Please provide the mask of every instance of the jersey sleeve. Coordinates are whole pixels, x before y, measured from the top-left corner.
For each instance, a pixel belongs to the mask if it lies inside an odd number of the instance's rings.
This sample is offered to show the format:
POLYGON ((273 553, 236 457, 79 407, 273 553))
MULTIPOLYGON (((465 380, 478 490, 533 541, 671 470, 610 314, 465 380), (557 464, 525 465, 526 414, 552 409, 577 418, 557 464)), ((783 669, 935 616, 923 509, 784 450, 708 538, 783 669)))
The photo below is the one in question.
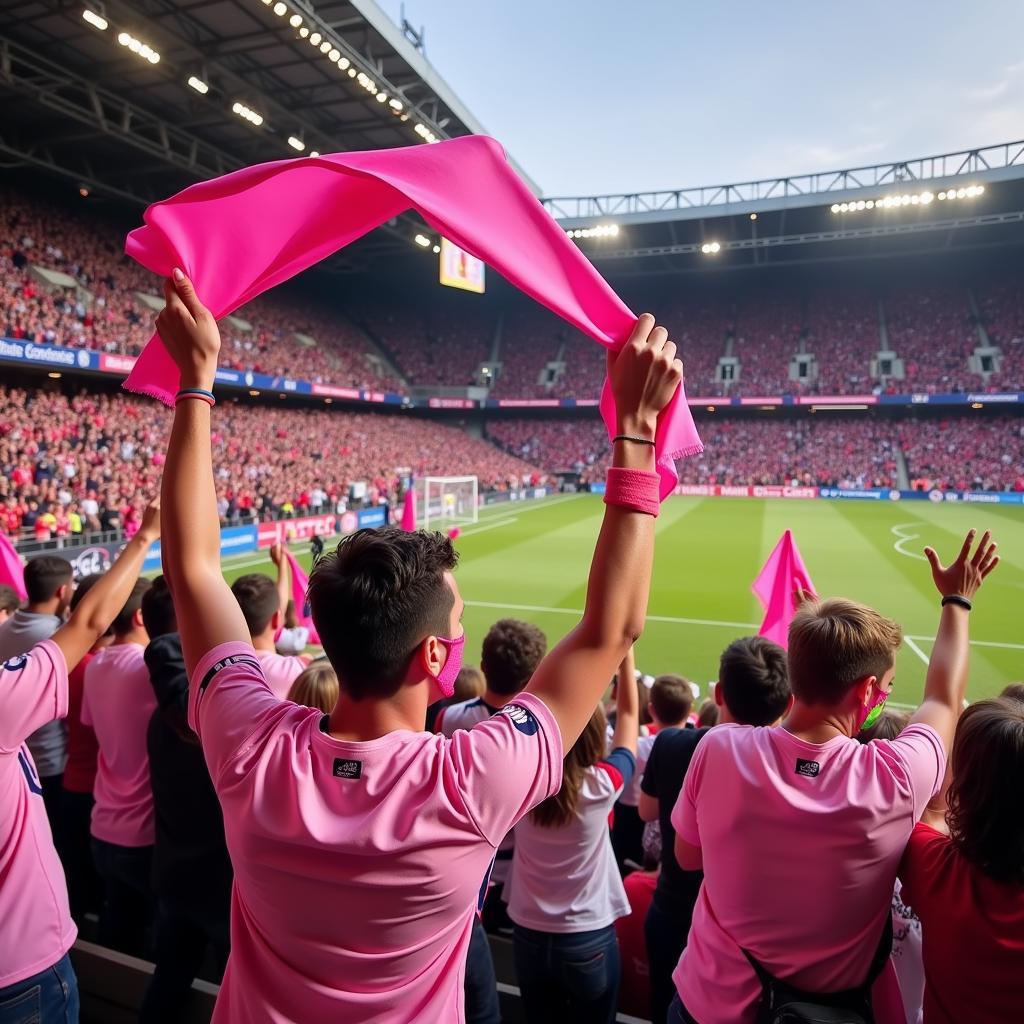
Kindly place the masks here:
POLYGON ((686 842, 693 846, 701 846, 699 832, 697 810, 701 781, 704 773, 703 766, 710 744, 703 742, 697 745, 686 773, 682 790, 672 811, 670 820, 677 834, 686 842))
POLYGON ((63 653, 58 645, 50 639, 34 646, 28 653, 9 658, 0 668, 0 752, 9 753, 16 751, 28 736, 47 723, 66 716, 68 709, 68 672, 63 653))
POLYGON ((215 786, 222 769, 257 731, 272 724, 293 705, 276 697, 267 683, 252 645, 235 641, 217 646, 200 660, 189 681, 188 723, 199 737, 215 786))
POLYGON ((914 823, 919 820, 931 799, 938 791, 943 781, 946 765, 946 753, 940 737, 934 728, 923 723, 915 723, 908 727, 894 740, 878 744, 879 752, 892 768, 896 768, 903 777, 912 794, 914 823))
POLYGON ((510 829, 532 809, 560 788, 562 781, 562 743, 558 726, 545 704, 533 695, 522 693, 500 711, 470 730, 456 730, 447 742, 446 770, 449 784, 460 792, 464 806, 482 836, 496 847, 510 829))
POLYGON ((919 823, 915 826, 903 855, 898 873, 902 886, 901 898, 910 908, 915 908, 915 899, 920 900, 926 898, 931 887, 932 875, 950 841, 947 837, 927 824, 919 823))
POLYGON ((599 762, 596 767, 604 772, 610 779, 616 797, 631 783, 636 769, 636 759, 634 753, 623 747, 615 747, 606 758, 599 762))

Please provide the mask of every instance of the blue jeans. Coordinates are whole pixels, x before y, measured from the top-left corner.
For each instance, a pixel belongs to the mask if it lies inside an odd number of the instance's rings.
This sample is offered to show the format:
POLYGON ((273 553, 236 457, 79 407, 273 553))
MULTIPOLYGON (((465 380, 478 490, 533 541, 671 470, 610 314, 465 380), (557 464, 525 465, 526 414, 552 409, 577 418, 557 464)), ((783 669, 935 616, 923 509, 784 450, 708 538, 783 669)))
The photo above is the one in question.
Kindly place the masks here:
POLYGON ((76 977, 69 957, 66 953, 62 958, 46 970, 0 990, 0 1024, 79 1024, 79 996, 76 977))
POLYGON ((614 926, 592 931, 564 934, 541 932, 515 925, 513 934, 515 965, 526 1018, 532 1024, 612 1024, 615 1018, 620 976, 620 957, 614 926))
POLYGON ((465 1024, 500 1024, 501 1019, 495 971, 488 939, 480 918, 475 915, 467 957, 464 986, 465 1002, 465 1024))

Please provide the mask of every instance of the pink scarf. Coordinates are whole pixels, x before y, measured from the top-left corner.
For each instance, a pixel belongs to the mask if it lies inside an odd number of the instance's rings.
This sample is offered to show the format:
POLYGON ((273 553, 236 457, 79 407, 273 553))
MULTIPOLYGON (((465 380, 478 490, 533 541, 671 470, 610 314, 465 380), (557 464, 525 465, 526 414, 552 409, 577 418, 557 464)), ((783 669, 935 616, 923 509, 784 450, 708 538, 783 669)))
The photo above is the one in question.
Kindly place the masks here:
POLYGON ((797 607, 795 594, 798 589, 815 593, 814 587, 791 531, 786 529, 752 585, 752 590, 765 609, 765 616, 758 634, 788 649, 789 627, 797 607))
POLYGON ((286 549, 285 554, 290 570, 292 598, 295 608, 296 619, 301 626, 307 629, 309 633, 308 642, 315 645, 320 645, 320 638, 308 610, 306 596, 309 582, 307 576, 292 553, 286 549))
MULTIPOLYGON (((617 349, 627 340, 636 319, 508 165, 502 147, 491 138, 470 136, 433 145, 285 160, 250 167, 190 187, 145 211, 145 225, 128 234, 126 253, 164 278, 177 266, 191 277, 202 300, 218 319, 340 249, 398 214, 414 207, 434 229, 505 276, 514 285, 608 348, 617 349)), ((673 459, 703 451, 681 387, 659 423, 656 441, 662 498, 669 494, 677 481, 673 459)), ((177 388, 178 372, 158 337, 153 338, 141 355, 124 386, 169 404, 177 388)), ((606 381, 600 408, 610 434, 615 428, 614 403, 606 381)))

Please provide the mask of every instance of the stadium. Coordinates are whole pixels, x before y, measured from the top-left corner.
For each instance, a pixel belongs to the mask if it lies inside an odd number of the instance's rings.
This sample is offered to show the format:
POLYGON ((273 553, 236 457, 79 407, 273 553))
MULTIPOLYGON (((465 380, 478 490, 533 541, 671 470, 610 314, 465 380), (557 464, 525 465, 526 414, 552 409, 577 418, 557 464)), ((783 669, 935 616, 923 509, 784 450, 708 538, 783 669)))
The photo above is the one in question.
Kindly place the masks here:
MULTIPOLYGON (((635 654, 638 677, 684 676, 713 705, 723 649, 738 637, 767 634, 766 604, 751 586, 790 530, 809 590, 865 604, 900 623, 889 709, 914 711, 950 659, 926 546, 951 559, 971 529, 997 538, 1000 564, 971 614, 966 701, 984 707, 1024 674, 1019 605, 1024 573, 1024 140, 757 181, 619 194, 550 196, 506 153, 518 198, 571 281, 591 273, 630 315, 650 310, 679 350, 684 396, 704 451, 676 461, 677 482, 660 507, 649 598, 635 654)), ((425 54, 416 32, 365 0, 31 2, 0 9, 0 527, 12 582, 27 586, 32 560, 64 559, 75 581, 115 575, 134 538, 150 536, 146 507, 164 486, 162 535, 135 568, 147 579, 170 573, 168 555, 189 532, 169 523, 166 475, 184 464, 174 448, 179 411, 121 385, 141 368, 172 285, 125 253, 125 238, 181 190, 273 161, 274 174, 337 157, 362 181, 373 177, 358 155, 407 147, 425 161, 486 133, 425 54)), ((599 331, 528 283, 531 238, 511 239, 505 268, 457 233, 466 223, 413 199, 358 225, 358 203, 313 204, 311 176, 282 189, 312 223, 350 219, 343 242, 297 258, 285 231, 280 265, 222 315, 210 431, 220 573, 236 589, 257 574, 293 584, 279 607, 311 627, 317 602, 295 583, 344 538, 389 525, 440 531, 457 550, 466 665, 487 667, 489 629, 500 619, 536 625, 554 649, 594 604, 587 571, 624 463, 600 402, 610 362, 599 331)), ((69 949, 84 1021, 187 1020, 275 1020, 315 1019, 218 994, 227 952, 205 925, 163 943, 204 942, 179 994, 161 1008, 150 991, 160 953, 158 909, 131 940, 104 930, 102 897, 76 895, 72 844, 33 745, 3 755, 42 797, 68 881, 77 940, 69 949)), ((484 1012, 467 990, 457 1012, 401 1003, 401 965, 385 969, 395 1005, 379 1016, 350 992, 339 997, 337 1020, 535 1020, 521 947, 483 911, 498 1006, 484 1012)), ((1024 867, 998 877, 1012 914, 985 984, 1018 1007, 1024 970, 1024 867)), ((253 202, 244 231, 221 239, 219 276, 239 275, 276 213, 253 202)), ((0 961, 0 1022, 72 1017, 14 1015, 37 971, 10 973, 0 961)), ((564 1019, 656 1020, 646 997, 634 1002, 620 1000, 564 1019)), ((0 841, 0 905, 11 922, 33 913, 11 894, 19 879, 0 841)), ((232 905, 232 971, 277 970, 238 946, 235 928, 261 929, 232 905)), ((678 1020, 712 1021, 704 1003, 680 990, 678 1020)), ((128 744, 105 738, 96 719, 101 777, 128 744)), ((969 1017, 936 1014, 926 990, 924 1021, 1009 1019, 987 1009, 969 1017)), ((231 825, 221 867, 242 878, 231 825)), ((330 641, 307 645, 308 631, 292 655, 333 655, 330 641)), ((92 839, 137 850, 154 844, 95 832, 92 839)), ((305 964, 325 1001, 327 960, 305 964)), ((645 577, 642 562, 619 564, 616 581, 645 577)), ((0 660, 25 661, 0 630, 0 660)))

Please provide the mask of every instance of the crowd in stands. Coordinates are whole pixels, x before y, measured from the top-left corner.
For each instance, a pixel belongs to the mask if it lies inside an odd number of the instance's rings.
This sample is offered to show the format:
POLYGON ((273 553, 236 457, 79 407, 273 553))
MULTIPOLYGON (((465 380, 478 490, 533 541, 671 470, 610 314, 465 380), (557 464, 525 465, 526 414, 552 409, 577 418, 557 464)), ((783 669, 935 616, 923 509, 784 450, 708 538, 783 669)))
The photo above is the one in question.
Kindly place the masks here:
MULTIPOLYGON (((221 517, 227 520, 256 517, 262 519, 344 509, 352 483, 366 483, 368 503, 397 502, 403 476, 450 474, 453 466, 478 477, 481 489, 503 490, 543 482, 539 469, 456 427, 420 419, 333 410, 299 410, 225 402, 219 406, 213 443, 221 517)), ((138 524, 145 496, 154 493, 162 468, 171 414, 154 402, 121 394, 80 393, 70 397, 58 392, 0 387, 0 532, 43 540, 94 531, 132 530, 138 524)))
POLYGON ((974 420, 968 419, 925 420, 899 423, 899 443, 906 457, 912 484, 915 489, 992 490, 1024 491, 1024 422, 1017 419, 974 420))

